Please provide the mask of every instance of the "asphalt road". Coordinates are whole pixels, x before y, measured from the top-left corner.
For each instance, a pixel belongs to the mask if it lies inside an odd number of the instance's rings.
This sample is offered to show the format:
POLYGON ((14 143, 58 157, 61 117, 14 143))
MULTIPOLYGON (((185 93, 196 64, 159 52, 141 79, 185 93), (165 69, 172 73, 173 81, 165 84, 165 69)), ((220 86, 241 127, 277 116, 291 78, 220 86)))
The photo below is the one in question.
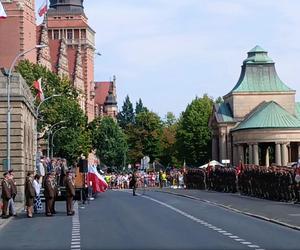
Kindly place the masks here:
POLYGON ((106 249, 185 249, 268 249, 272 250, 281 249, 300 249, 300 231, 298 231, 250 217, 223 209, 210 204, 168 194, 146 191, 145 195, 133 196, 130 192, 122 191, 108 191, 83 208, 78 207, 79 217, 69 217, 65 215, 63 202, 57 205, 58 214, 52 218, 37 216, 32 219, 21 217, 15 219, 0 231, 0 249, 69 249, 73 250, 106 249))

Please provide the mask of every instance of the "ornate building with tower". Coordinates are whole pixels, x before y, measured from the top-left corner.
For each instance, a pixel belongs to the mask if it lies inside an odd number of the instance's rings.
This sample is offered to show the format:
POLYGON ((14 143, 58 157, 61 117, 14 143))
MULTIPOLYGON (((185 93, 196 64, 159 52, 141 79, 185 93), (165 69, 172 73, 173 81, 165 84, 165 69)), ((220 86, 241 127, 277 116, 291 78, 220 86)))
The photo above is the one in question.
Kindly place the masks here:
POLYGON ((210 120, 210 126, 213 132, 212 147, 212 158, 216 160, 229 159, 235 166, 241 161, 248 164, 263 165, 267 166, 272 165, 287 166, 289 162, 296 162, 300 154, 300 103, 295 101, 295 96, 296 92, 287 86, 278 76, 275 68, 275 64, 266 51, 260 47, 257 46, 248 52, 248 56, 243 63, 240 76, 238 81, 234 87, 228 94, 224 96, 224 103, 214 105, 213 113, 210 120))

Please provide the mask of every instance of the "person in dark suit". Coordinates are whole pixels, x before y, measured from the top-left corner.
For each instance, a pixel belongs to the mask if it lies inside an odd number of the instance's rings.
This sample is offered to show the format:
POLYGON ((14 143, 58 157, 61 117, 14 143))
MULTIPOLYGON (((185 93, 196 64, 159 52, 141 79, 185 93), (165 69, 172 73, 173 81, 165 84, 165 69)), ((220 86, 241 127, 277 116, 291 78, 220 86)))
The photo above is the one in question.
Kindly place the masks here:
POLYGON ((11 189, 9 181, 9 176, 8 172, 5 172, 3 175, 4 177, 1 183, 2 189, 2 194, 1 196, 3 205, 2 210, 2 218, 5 219, 9 217, 7 213, 8 207, 8 203, 12 196, 11 191, 11 189))
POLYGON ((44 188, 45 206, 45 212, 46 216, 53 216, 52 211, 53 206, 53 202, 55 195, 55 190, 52 181, 52 177, 51 173, 48 173, 45 180, 44 184, 44 188))
POLYGON ((132 174, 131 178, 130 179, 130 185, 133 191, 133 196, 136 196, 136 192, 137 178, 136 174, 137 174, 135 170, 132 174))
POLYGON ((74 215, 75 213, 73 209, 73 199, 75 196, 75 184, 73 180, 72 172, 71 171, 67 171, 67 175, 65 180, 66 194, 66 203, 67 215, 70 216, 74 215))
POLYGON ((36 196, 34 187, 33 186, 33 173, 31 170, 29 173, 28 171, 27 177, 25 183, 25 196, 26 202, 25 204, 27 208, 27 216, 28 218, 32 218, 33 216, 33 210, 34 200, 35 196, 36 196))

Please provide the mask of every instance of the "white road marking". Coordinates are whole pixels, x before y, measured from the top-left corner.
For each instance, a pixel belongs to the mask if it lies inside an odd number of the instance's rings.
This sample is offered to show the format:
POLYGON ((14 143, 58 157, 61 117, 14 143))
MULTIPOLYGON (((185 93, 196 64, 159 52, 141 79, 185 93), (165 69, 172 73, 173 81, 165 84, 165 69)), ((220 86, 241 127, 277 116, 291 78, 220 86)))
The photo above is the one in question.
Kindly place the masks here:
MULTIPOLYGON (((170 209, 184 216, 185 217, 190 219, 198 223, 223 235, 224 236, 228 237, 229 239, 237 241, 237 242, 246 246, 250 248, 258 248, 254 250, 266 250, 261 248, 260 247, 260 246, 252 244, 252 243, 240 238, 237 236, 233 235, 233 234, 226 231, 221 228, 215 226, 211 224, 193 216, 185 212, 166 203, 155 199, 148 196, 144 195, 137 194, 137 195, 149 200, 150 200, 161 205, 170 209)), ((130 193, 127 191, 122 191, 120 192, 125 192, 130 193)))
POLYGON ((78 209, 78 204, 79 203, 75 202, 74 207, 75 214, 72 218, 72 233, 71 246, 71 250, 81 250, 80 239, 80 223, 78 209))

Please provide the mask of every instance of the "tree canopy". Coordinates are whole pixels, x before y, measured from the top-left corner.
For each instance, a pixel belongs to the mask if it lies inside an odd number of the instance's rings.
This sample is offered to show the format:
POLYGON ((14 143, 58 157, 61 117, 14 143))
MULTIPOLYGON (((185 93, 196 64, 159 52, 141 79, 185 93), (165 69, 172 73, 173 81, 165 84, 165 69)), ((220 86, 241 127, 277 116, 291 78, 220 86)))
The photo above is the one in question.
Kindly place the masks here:
POLYGON ((196 98, 188 105, 186 109, 182 114, 179 121, 176 136, 178 152, 179 159, 183 162, 185 160, 188 165, 198 166, 208 161, 210 157, 211 153, 211 131, 208 126, 209 118, 211 114, 213 105, 213 100, 206 95, 201 98, 196 98))
POLYGON ((115 167, 119 167, 124 165, 124 161, 127 153, 127 145, 125 135, 122 130, 114 120, 110 117, 106 117, 102 118, 97 118, 91 122, 89 126, 92 136, 92 140, 93 148, 96 149, 96 154, 100 159, 102 163, 108 166, 115 167))

